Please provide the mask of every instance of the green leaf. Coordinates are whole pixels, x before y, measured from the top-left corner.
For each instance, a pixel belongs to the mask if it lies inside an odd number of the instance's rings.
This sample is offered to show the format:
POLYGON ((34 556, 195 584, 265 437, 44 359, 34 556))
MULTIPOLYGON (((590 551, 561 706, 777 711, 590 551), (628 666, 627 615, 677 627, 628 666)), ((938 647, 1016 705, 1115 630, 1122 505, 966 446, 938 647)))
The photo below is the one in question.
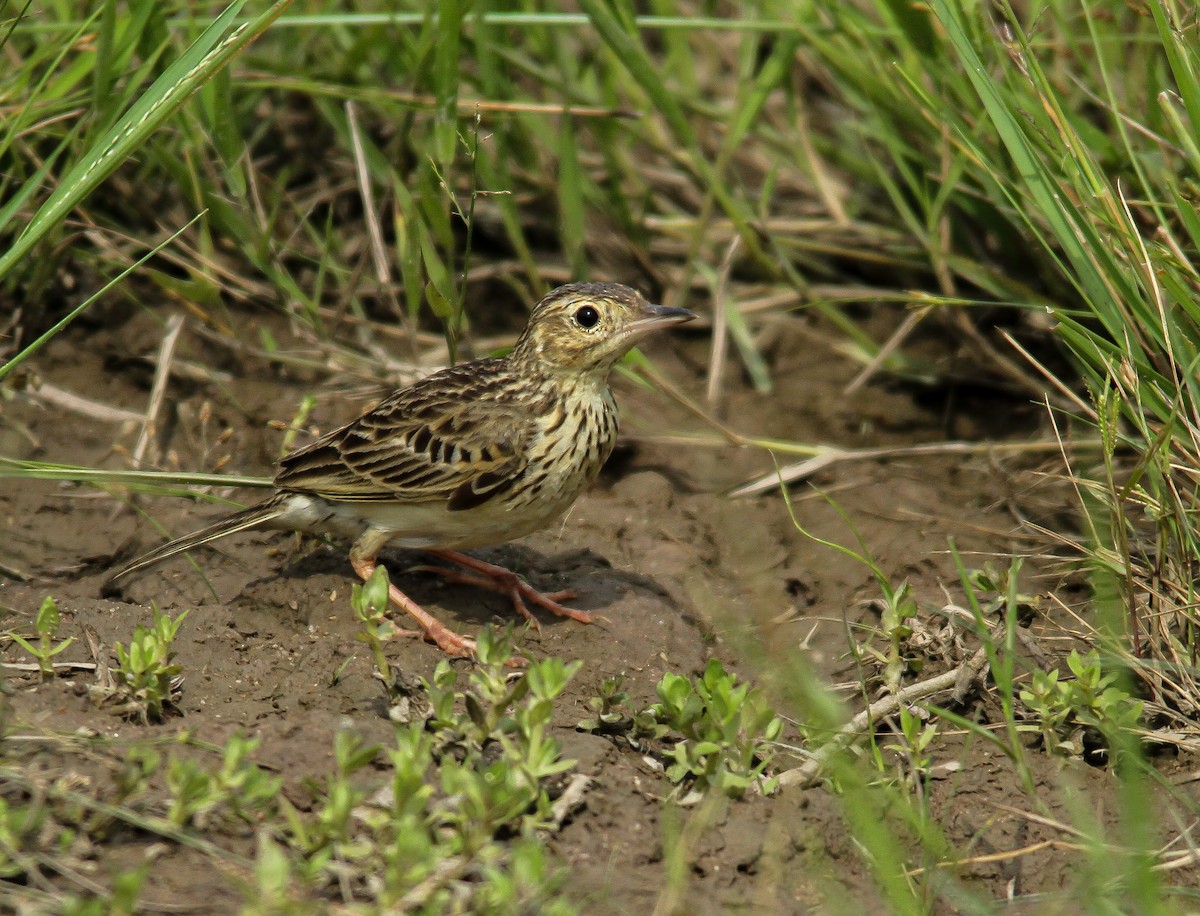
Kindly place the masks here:
POLYGON ((35 658, 40 660, 43 654, 40 647, 36 647, 26 639, 19 634, 11 631, 7 634, 20 646, 28 653, 35 658))
POLYGON ((382 565, 377 565, 364 587, 364 595, 367 605, 375 615, 383 614, 388 610, 389 604, 390 582, 386 568, 382 565))
POLYGON ((50 595, 43 599, 36 616, 35 625, 36 632, 45 637, 52 637, 56 635, 60 625, 60 614, 57 604, 50 595))
POLYGON ((234 0, 204 31, 183 54, 166 68, 161 75, 128 110, 56 184, 52 192, 20 235, 0 257, 0 279, 25 258, 37 244, 104 181, 207 80, 261 33, 291 5, 292 0, 278 0, 269 9, 229 33, 246 0, 234 0))
POLYGON ((464 4, 457 0, 438 0, 438 14, 434 55, 434 88, 436 99, 434 130, 434 149, 441 171, 445 173, 454 161, 458 142, 458 102, 460 55, 460 36, 463 25, 464 4))

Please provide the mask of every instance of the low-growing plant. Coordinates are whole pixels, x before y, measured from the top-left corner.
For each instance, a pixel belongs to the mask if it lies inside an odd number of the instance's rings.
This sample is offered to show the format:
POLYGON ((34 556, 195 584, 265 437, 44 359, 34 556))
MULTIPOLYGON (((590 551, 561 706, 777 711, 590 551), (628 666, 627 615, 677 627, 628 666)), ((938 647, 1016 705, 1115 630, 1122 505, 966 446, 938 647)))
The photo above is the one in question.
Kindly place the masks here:
POLYGON ((280 801, 287 827, 284 838, 291 849, 298 854, 297 874, 307 883, 318 883, 333 861, 353 861, 360 858, 353 844, 351 816, 353 811, 364 799, 366 793, 352 785, 349 777, 372 762, 382 753, 380 748, 347 731, 338 731, 334 741, 334 772, 327 777, 324 789, 317 792, 321 800, 310 817, 305 817, 284 797, 280 801))
POLYGON ((1067 659, 1067 667, 1074 676, 1074 680, 1062 680, 1060 669, 1034 671, 1029 687, 1019 690, 1020 699, 1037 721, 1036 725, 1018 726, 1023 731, 1039 731, 1049 752, 1079 757, 1084 751, 1082 736, 1084 728, 1094 728, 1102 735, 1109 747, 1120 746, 1126 735, 1139 725, 1144 704, 1116 685, 1120 674, 1104 672, 1098 652, 1094 649, 1083 655, 1073 649, 1067 659))
POLYGON ((546 916, 568 916, 577 912, 577 908, 559 894, 567 881, 567 872, 556 865, 543 844, 534 840, 516 842, 509 851, 506 862, 484 865, 476 899, 477 911, 485 913, 537 913, 546 916))
POLYGON ((386 568, 382 565, 378 565, 369 579, 361 585, 356 583, 352 586, 350 602, 353 612, 362 625, 355 637, 358 641, 365 643, 371 651, 376 674, 389 690, 394 680, 391 666, 383 650, 384 643, 395 627, 388 616, 389 598, 389 580, 386 568))
POLYGON ((34 628, 37 635, 36 641, 27 639, 15 632, 9 631, 9 636, 36 660, 42 680, 54 677, 54 667, 53 660, 74 642, 74 636, 55 642, 61 623, 61 616, 56 602, 50 595, 43 599, 35 618, 34 628))
POLYGON ((596 714, 595 718, 582 720, 577 726, 582 730, 595 733, 619 732, 625 730, 632 722, 625 709, 629 702, 629 694, 623 690, 624 675, 617 675, 603 679, 597 696, 588 699, 588 705, 596 714))
MULTIPOLYGON (((922 781, 928 777, 932 766, 931 746, 938 733, 937 724, 927 720, 907 707, 902 706, 898 714, 899 732, 894 742, 884 746, 883 750, 891 750, 900 755, 904 762, 905 781, 914 788, 922 781)), ((881 758, 878 763, 882 770, 884 764, 881 758)))
POLYGON ((94 894, 89 896, 73 895, 64 900, 59 911, 64 916, 130 916, 143 911, 139 904, 139 900, 150 870, 148 863, 138 867, 123 871, 114 876, 111 890, 103 894, 94 894))
POLYGON ((187 611, 174 618, 160 612, 156 605, 152 604, 154 619, 152 627, 136 626, 128 647, 119 642, 114 646, 119 667, 113 672, 116 689, 114 695, 123 701, 123 712, 138 716, 143 722, 161 720, 165 710, 177 700, 182 667, 174 661, 173 641, 183 620, 187 617, 187 611))
POLYGON ((656 687, 659 701, 634 719, 638 728, 656 738, 669 741, 666 774, 671 781, 697 794, 711 788, 738 798, 754 786, 766 795, 774 791, 776 781, 763 776, 773 757, 769 745, 782 733, 782 723, 760 689, 738 681, 717 659, 710 659, 702 675, 694 680, 667 672, 656 687))
POLYGON ((172 798, 166 818, 178 827, 195 826, 202 828, 216 818, 229 815, 252 823, 274 810, 282 783, 281 779, 268 773, 248 759, 260 746, 261 741, 236 734, 223 747, 221 768, 214 770, 207 769, 189 757, 171 757, 166 766, 166 782, 172 798))
POLYGON ((81 792, 78 773, 39 773, 38 778, 30 778, 19 766, 24 750, 7 747, 0 775, 0 899, 6 904, 5 911, 46 911, 43 907, 18 905, 19 898, 6 893, 10 888, 46 888, 47 876, 65 867, 74 867, 93 856, 97 840, 104 836, 110 819, 92 808, 93 792, 102 791, 92 786, 81 792))
POLYGON ((149 788, 151 779, 159 770, 161 763, 161 755, 152 746, 141 744, 134 744, 126 753, 119 768, 114 772, 113 783, 117 791, 116 797, 112 800, 112 804, 122 804, 142 794, 149 788))
POLYGON ((254 871, 254 885, 246 890, 247 901, 241 910, 242 916, 277 916, 282 913, 299 912, 300 908, 293 895, 297 886, 297 881, 292 869, 292 864, 284 848, 272 839, 269 830, 263 829, 257 835, 257 852, 254 871))
POLYGON ((884 580, 880 580, 883 596, 879 601, 880 609, 880 630, 887 641, 886 652, 880 652, 867 643, 862 644, 857 648, 876 659, 883 665, 885 683, 891 693, 899 691, 904 675, 919 672, 922 666, 921 659, 906 651, 906 645, 913 632, 911 621, 918 615, 918 605, 908 581, 904 580, 894 587, 884 580))
POLYGON ((549 734, 554 702, 580 665, 552 658, 534 662, 518 673, 507 666, 513 654, 510 637, 485 628, 477 639, 478 667, 462 676, 444 659, 425 686, 430 701, 426 718, 397 725, 393 746, 385 750, 344 732, 335 741, 335 771, 320 789, 309 815, 282 801, 288 828, 278 837, 284 848, 260 840, 260 853, 271 858, 259 871, 258 882, 277 896, 288 876, 310 887, 351 887, 387 910, 514 912, 565 912, 558 891, 563 878, 544 855, 540 835, 555 824, 547 781, 568 771, 575 763, 562 757, 560 744, 549 734), (372 792, 360 785, 367 765, 391 771, 387 784, 372 792))
POLYGON ((981 612, 986 619, 997 615, 1010 604, 1022 617, 1034 614, 1041 603, 1036 595, 1023 592, 1018 587, 1018 577, 1022 563, 1015 557, 1007 568, 999 569, 990 561, 979 568, 968 569, 963 572, 963 587, 972 592, 979 602, 981 612))
POLYGON ((28 866, 23 851, 29 848, 41 832, 44 819, 45 808, 36 802, 22 803, 11 802, 0 796, 0 879, 15 879, 26 873, 28 866))

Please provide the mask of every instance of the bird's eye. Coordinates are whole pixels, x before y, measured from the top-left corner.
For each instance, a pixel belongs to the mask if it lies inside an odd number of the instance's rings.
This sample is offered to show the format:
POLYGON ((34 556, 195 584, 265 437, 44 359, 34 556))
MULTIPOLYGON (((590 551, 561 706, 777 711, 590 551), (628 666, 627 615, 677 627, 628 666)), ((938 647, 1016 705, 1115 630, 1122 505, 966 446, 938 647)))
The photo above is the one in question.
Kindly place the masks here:
POLYGON ((574 319, 579 326, 585 329, 590 329, 596 326, 600 319, 600 315, 596 308, 589 306, 583 306, 574 313, 574 319))

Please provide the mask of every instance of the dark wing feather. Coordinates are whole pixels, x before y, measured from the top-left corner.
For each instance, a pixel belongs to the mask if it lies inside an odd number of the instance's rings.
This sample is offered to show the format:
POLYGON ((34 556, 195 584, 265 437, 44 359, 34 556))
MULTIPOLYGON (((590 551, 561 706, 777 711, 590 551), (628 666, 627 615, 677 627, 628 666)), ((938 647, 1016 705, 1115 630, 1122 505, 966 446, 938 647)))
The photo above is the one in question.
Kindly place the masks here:
POLYGON ((485 503, 494 497, 511 489, 525 474, 526 467, 523 462, 518 471, 501 473, 485 472, 459 485, 450 496, 447 507, 452 511, 460 511, 474 508, 485 503))
POLYGON ((418 502, 449 500, 449 509, 472 508, 511 488, 524 473, 529 441, 535 432, 534 414, 523 404, 502 360, 487 360, 444 370, 394 394, 356 420, 284 458, 274 484, 281 489, 311 493, 333 501, 391 501, 418 502))

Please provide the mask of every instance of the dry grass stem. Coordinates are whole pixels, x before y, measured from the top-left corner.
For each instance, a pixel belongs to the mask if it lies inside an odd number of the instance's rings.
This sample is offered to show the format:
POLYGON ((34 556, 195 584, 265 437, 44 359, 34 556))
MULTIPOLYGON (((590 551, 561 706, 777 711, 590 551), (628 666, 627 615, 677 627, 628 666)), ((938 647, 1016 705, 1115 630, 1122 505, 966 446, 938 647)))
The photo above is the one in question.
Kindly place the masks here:
POLYGON ((135 423, 144 421, 144 414, 94 401, 75 394, 49 382, 43 381, 30 393, 33 397, 49 405, 106 423, 135 423))
MULTIPOLYGON (((908 686, 895 693, 871 704, 840 729, 834 737, 817 749, 803 765, 783 772, 778 777, 780 786, 810 787, 820 779, 823 770, 832 758, 841 752, 857 738, 861 737, 875 721, 897 713, 903 706, 927 699, 943 691, 955 689, 964 671, 972 663, 965 663, 948 671, 926 680, 908 686)), ((974 675, 982 678, 984 669, 979 669, 974 675)))
POLYGON ((147 409, 139 438, 131 457, 131 465, 141 469, 147 448, 156 431, 159 415, 168 385, 175 348, 184 320, 182 316, 176 314, 168 318, 165 333, 158 351, 154 377, 147 409))

